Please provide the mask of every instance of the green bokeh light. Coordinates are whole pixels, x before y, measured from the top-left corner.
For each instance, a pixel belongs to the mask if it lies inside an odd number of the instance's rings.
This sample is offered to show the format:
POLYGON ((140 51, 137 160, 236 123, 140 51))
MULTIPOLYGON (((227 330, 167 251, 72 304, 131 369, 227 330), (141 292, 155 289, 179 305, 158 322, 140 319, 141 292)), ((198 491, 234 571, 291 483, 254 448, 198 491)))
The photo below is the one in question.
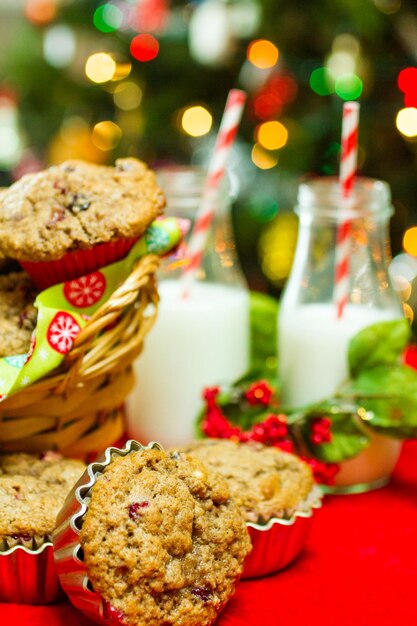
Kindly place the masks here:
POLYGON ((275 198, 265 195, 258 196, 252 197, 250 203, 248 207, 248 211, 252 218, 256 221, 260 223, 266 223, 270 221, 275 218, 278 212, 278 204, 275 198))
POLYGON ((360 97, 363 89, 363 84, 360 78, 355 74, 344 74, 336 80, 335 90, 337 95, 342 99, 347 101, 350 100, 354 100, 360 97))
POLYGON ((324 67, 320 67, 315 69, 311 74, 310 79, 310 86, 313 91, 319 95, 324 96, 333 94, 335 90, 335 84, 334 77, 328 69, 324 67))
POLYGON ((123 14, 121 10, 117 7, 111 4, 104 4, 99 6, 96 10, 94 14, 93 21, 96 28, 101 31, 106 33, 115 31, 121 26, 123 19, 123 14))

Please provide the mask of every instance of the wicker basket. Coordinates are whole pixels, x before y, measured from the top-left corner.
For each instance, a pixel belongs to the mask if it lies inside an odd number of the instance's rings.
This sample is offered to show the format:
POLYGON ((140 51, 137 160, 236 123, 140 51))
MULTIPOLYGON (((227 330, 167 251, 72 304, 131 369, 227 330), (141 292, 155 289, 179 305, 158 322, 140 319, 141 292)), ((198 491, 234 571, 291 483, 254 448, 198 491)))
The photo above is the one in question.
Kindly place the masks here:
POLYGON ((156 318, 158 299, 154 275, 160 260, 156 255, 147 255, 140 260, 124 283, 113 293, 111 297, 92 317, 76 338, 73 348, 64 361, 64 365, 43 379, 4 400, 0 405, 0 449, 7 452, 16 451, 36 452, 53 449, 75 456, 103 449, 116 441, 123 433, 123 402, 134 383, 132 363, 142 350, 144 338, 152 326, 156 318))

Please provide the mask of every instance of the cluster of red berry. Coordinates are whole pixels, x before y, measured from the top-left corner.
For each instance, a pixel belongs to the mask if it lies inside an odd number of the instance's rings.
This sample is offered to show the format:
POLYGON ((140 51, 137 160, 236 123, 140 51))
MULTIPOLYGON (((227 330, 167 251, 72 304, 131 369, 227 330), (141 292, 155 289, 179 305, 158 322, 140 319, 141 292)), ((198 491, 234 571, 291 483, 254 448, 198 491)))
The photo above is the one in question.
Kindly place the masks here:
MULTIPOLYGON (((207 437, 227 439, 234 439, 241 442, 255 441, 282 449, 287 452, 295 452, 295 446, 289 429, 286 415, 271 413, 261 422, 254 424, 249 430, 245 431, 237 425, 233 424, 227 419, 218 403, 218 397, 221 391, 219 387, 211 387, 204 390, 203 395, 206 405, 205 416, 202 425, 202 431, 207 437)), ((252 384, 242 396, 250 406, 261 405, 269 407, 273 396, 273 390, 266 381, 260 381, 252 384)), ((338 464, 326 464, 314 458, 302 457, 312 468, 316 481, 325 484, 333 484, 335 476, 339 468, 338 464)), ((331 420, 326 417, 316 417, 311 422, 311 430, 310 439, 315 446, 331 441, 331 420)))

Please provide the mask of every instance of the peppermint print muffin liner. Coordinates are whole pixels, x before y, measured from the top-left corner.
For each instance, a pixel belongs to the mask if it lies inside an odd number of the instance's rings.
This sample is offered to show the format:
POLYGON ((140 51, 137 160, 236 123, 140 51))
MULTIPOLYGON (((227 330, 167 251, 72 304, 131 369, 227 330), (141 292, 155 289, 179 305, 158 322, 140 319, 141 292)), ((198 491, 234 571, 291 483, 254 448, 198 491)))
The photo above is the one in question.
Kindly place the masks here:
POLYGON ((40 605, 48 604, 58 601, 62 595, 57 572, 54 561, 53 546, 49 537, 26 540, 16 540, 11 547, 5 540, 0 547, 0 602, 40 605))
POLYGON ((247 526, 253 546, 252 552, 246 557, 242 579, 256 578, 268 575, 283 569, 295 559, 303 549, 310 530, 315 512, 322 506, 322 494, 318 487, 314 486, 307 498, 293 514, 289 519, 272 518, 265 524, 258 524, 247 521, 247 526))
POLYGON ((36 262, 32 262, 20 260, 19 262, 22 267, 30 276, 39 289, 45 289, 55 284, 71 280, 89 274, 126 256, 138 239, 139 238, 132 238, 128 239, 122 239, 99 244, 91 248, 76 250, 67 253, 59 259, 50 261, 36 262))
POLYGON ((87 569, 84 563, 82 548, 79 541, 79 536, 83 523, 84 517, 88 509, 91 496, 91 491, 104 469, 112 462, 115 457, 123 457, 133 452, 152 449, 162 450, 162 446, 154 441, 145 446, 134 440, 128 440, 122 449, 113 447, 107 448, 102 457, 88 465, 85 472, 68 497, 57 518, 57 522, 53 537, 53 542, 55 562, 61 584, 74 606, 82 611, 91 619, 101 624, 123 625, 122 617, 118 611, 104 600, 101 595, 95 592, 89 580, 87 569))
POLYGON ((73 345, 75 338, 90 318, 110 297, 123 281, 127 279, 138 259, 148 254, 164 255, 177 246, 182 237, 181 226, 176 218, 163 218, 155 221, 147 230, 143 237, 135 243, 128 254, 121 260, 78 278, 54 285, 39 293, 34 304, 38 311, 36 327, 33 334, 29 353, 0 358, 0 403, 8 397, 39 380, 60 366, 73 345))

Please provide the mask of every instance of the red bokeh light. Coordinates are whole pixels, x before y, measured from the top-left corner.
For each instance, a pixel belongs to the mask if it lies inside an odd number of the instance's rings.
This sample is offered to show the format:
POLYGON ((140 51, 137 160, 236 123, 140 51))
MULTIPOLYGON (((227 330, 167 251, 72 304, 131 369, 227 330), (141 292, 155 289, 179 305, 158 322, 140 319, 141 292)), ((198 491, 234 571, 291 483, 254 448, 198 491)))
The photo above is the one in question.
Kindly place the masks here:
POLYGON ((416 107, 417 109, 417 88, 415 91, 407 92, 404 97, 404 106, 407 107, 416 107))
POLYGON ((267 120, 280 115, 285 104, 292 101, 296 96, 298 87, 296 82, 292 76, 275 73, 269 79, 259 92, 254 96, 253 108, 254 114, 259 118, 263 120, 267 120))
POLYGON ((156 58, 158 54, 159 50, 159 43, 157 39, 153 36, 149 34, 139 34, 132 39, 130 46, 130 52, 133 57, 139 61, 144 62, 150 61, 156 58))
POLYGON ((399 73, 397 83, 398 81, 398 86, 401 91, 406 94, 415 93, 417 94, 417 67, 410 67, 404 69, 399 73))

